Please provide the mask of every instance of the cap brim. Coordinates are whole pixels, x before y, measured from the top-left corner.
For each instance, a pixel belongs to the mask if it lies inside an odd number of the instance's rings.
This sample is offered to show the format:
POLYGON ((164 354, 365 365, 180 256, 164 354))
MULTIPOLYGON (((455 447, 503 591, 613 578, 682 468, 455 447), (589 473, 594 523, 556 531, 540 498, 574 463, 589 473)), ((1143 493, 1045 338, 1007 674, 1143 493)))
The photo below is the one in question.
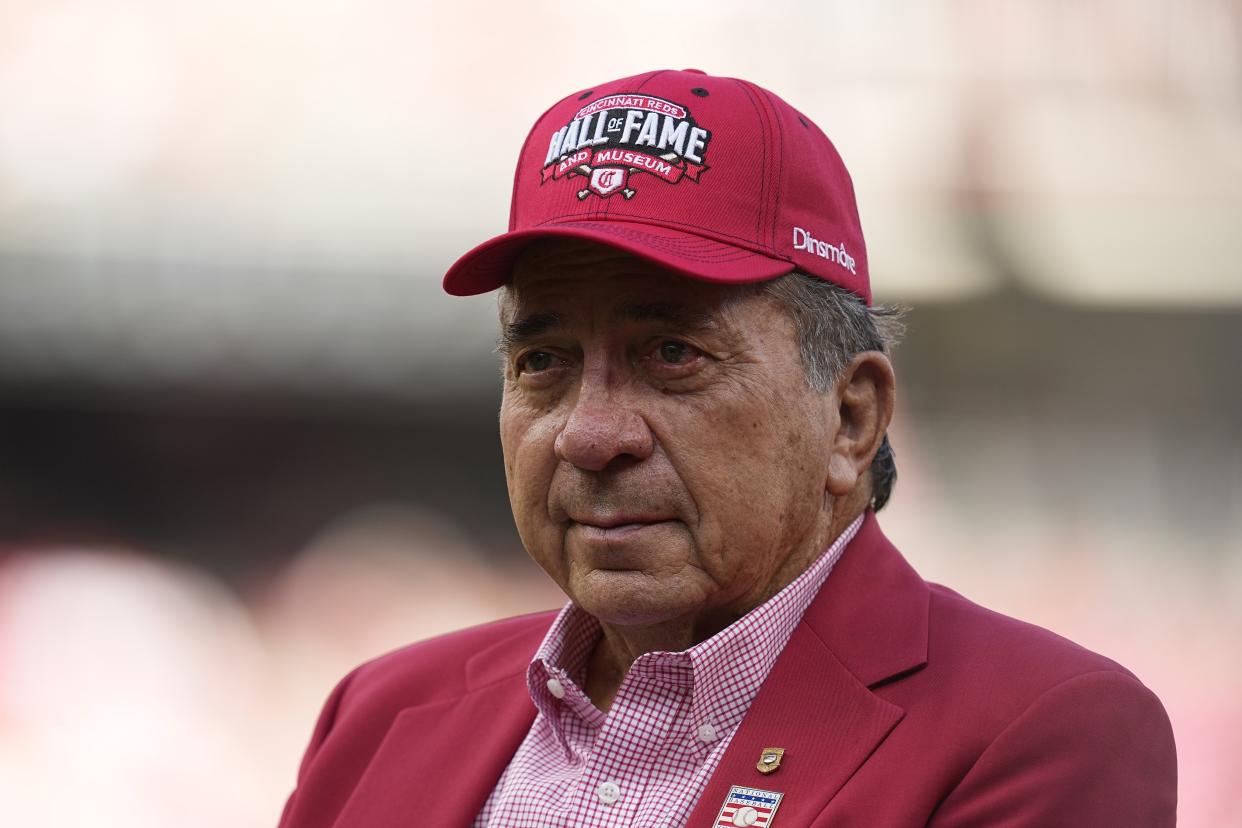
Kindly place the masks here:
POLYGON ((488 292, 505 284, 511 277, 514 261, 526 246, 539 239, 562 238, 591 241, 626 252, 688 277, 716 283, 744 283, 768 280, 791 272, 796 267, 792 261, 773 257, 686 232, 640 222, 611 220, 563 222, 504 234, 483 243, 461 257, 447 272, 443 281, 444 290, 451 295, 466 296, 488 292))

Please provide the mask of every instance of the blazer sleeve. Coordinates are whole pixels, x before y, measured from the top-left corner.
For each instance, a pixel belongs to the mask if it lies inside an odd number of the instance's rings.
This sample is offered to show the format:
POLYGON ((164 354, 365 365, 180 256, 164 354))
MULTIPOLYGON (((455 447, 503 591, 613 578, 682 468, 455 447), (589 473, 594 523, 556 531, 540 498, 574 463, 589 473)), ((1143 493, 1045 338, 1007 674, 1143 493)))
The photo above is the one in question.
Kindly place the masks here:
POLYGON ((1132 676, 1111 669, 1078 675, 1045 691, 995 738, 933 814, 928 828, 1049 828, 1056 826, 1159 828, 1176 825, 1176 757, 1172 730, 1166 712, 1155 695, 1132 676))

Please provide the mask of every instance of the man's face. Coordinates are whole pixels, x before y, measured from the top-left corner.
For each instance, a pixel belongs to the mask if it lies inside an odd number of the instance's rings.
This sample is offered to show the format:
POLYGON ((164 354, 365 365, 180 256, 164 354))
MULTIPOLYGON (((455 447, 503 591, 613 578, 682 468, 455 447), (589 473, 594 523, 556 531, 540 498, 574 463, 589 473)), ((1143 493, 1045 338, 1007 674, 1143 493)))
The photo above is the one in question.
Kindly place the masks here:
POLYGON ((578 605, 607 624, 641 627, 686 619, 701 628, 720 627, 767 598, 802 570, 828 542, 827 476, 830 438, 837 416, 830 396, 811 390, 804 376, 792 323, 776 302, 754 287, 714 285, 683 278, 623 253, 578 243, 552 242, 535 247, 520 260, 502 314, 505 375, 500 428, 510 499, 520 536, 531 555, 578 605))

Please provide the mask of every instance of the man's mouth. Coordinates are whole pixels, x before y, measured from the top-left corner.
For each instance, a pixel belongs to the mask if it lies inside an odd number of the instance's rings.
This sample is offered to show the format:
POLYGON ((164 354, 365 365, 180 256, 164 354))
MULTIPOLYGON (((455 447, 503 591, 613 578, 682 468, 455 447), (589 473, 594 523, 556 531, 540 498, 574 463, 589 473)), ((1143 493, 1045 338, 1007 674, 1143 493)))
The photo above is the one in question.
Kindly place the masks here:
POLYGON ((669 523, 672 519, 664 516, 636 515, 616 515, 614 516, 585 516, 580 519, 571 518, 571 526, 576 525, 581 536, 587 540, 616 541, 638 534, 646 530, 669 523))

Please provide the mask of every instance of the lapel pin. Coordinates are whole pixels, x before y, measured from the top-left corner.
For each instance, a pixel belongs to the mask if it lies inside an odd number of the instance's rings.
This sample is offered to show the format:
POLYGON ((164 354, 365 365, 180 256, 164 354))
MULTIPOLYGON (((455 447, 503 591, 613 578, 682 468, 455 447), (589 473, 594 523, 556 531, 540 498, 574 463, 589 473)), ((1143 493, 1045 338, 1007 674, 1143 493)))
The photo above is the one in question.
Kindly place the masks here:
POLYGON ((760 758, 756 765, 756 769, 763 774, 770 774, 778 770, 781 764, 785 750, 779 747, 769 747, 762 750, 760 758))
POLYGON ((732 786, 714 824, 718 827, 733 828, 765 828, 771 824, 777 809, 783 797, 783 793, 740 786, 732 786))

